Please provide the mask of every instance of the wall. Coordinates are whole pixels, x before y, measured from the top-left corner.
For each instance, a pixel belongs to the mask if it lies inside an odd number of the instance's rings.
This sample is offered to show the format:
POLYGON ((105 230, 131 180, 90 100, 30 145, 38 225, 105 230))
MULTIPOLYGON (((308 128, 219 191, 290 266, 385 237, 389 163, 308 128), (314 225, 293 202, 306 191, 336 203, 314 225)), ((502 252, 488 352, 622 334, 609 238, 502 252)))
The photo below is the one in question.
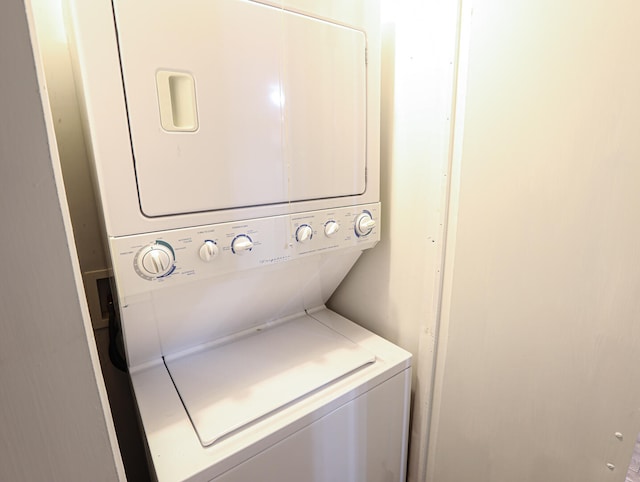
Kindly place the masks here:
POLYGON ((124 475, 92 336, 87 306, 84 298, 55 142, 41 64, 32 47, 30 33, 33 23, 22 0, 9 0, 2 3, 0 19, 0 111, 4 113, 0 122, 0 220, 4 228, 0 231, 0 244, 5 252, 2 260, 3 276, 0 280, 0 378, 3 384, 0 393, 0 480, 124 480, 124 475))
POLYGON ((640 225, 638 221, 640 165, 640 137, 637 132, 640 108, 640 62, 638 58, 640 3, 633 1, 478 0, 464 3, 463 30, 466 82, 458 91, 459 106, 465 101, 457 120, 451 222, 448 237, 441 341, 438 352, 438 381, 427 480, 437 482, 623 481, 639 426, 640 386, 636 381, 640 362, 640 225))
POLYGON ((55 114, 54 125, 69 208, 72 218, 74 235, 78 248, 79 261, 83 273, 106 269, 106 262, 98 219, 98 210, 96 204, 83 136, 78 134, 82 131, 81 119, 78 106, 63 17, 62 0, 32 0, 35 24, 40 42, 40 50, 45 72, 51 110, 55 114))
POLYGON ((63 17, 63 0, 32 0, 34 19, 40 43, 40 50, 44 67, 51 109, 54 116, 54 125, 61 164, 78 256, 94 328, 106 329, 106 315, 100 311, 100 297, 97 286, 98 280, 108 279, 108 274, 96 200, 91 177, 84 138, 81 134, 82 128, 63 17))

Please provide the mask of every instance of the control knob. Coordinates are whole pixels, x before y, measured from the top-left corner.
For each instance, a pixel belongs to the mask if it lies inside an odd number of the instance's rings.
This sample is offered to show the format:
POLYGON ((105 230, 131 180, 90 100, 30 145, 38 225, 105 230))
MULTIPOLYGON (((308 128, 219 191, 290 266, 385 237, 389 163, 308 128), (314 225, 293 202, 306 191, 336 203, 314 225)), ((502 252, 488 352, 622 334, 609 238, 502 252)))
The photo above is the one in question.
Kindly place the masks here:
POLYGON ((141 249, 136 256, 135 261, 136 272, 142 277, 150 280, 160 278, 169 275, 174 269, 175 265, 175 254, 171 246, 165 242, 159 240, 141 249))
POLYGON ((337 221, 333 220, 332 220, 325 222, 324 228, 324 232, 327 237, 332 237, 338 232, 340 227, 337 221))
POLYGON ((253 246, 253 242, 249 236, 245 234, 242 234, 235 237, 232 242, 231 245, 232 252, 235 254, 242 255, 247 252, 252 250, 253 246))
POLYGON ((303 243, 309 240, 313 237, 313 229, 307 224, 303 224, 297 228, 296 233, 296 242, 303 243))
POLYGON ((219 251, 217 244, 211 240, 205 240, 205 241, 200 248, 199 253, 200 258, 204 261, 207 262, 211 261, 214 257, 216 257, 219 251))
POLYGON ((355 232, 357 236, 361 237, 366 236, 371 233, 376 224, 376 222, 368 211, 364 211, 356 217, 355 222, 355 232))

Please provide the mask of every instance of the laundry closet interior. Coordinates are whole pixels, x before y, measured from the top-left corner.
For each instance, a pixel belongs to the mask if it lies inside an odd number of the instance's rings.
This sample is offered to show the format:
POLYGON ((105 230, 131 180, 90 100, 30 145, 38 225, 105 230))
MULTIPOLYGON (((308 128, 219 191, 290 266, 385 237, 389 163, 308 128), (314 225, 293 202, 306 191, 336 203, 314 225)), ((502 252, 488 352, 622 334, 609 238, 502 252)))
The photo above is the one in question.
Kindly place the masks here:
MULTIPOLYGON (((640 63, 635 62, 640 8, 636 2, 463 0, 456 2, 409 0, 95 0, 11 0, 2 30, 10 44, 19 13, 25 17, 53 165, 61 167, 60 198, 68 207, 74 237, 67 250, 77 260, 91 325, 85 345, 106 414, 104 427, 92 431, 111 442, 114 462, 130 480, 253 480, 458 482, 472 472, 478 482, 586 480, 619 482, 638 465, 630 462, 640 426, 640 389, 633 384, 640 361, 637 292, 639 271, 637 218, 640 141, 636 130, 640 63)), ((54 414, 38 419, 25 402, 19 428, 58 419, 61 402, 45 404, 54 414)), ((47 378, 77 400, 93 390, 64 376, 47 378)), ((4 177, 5 193, 21 180, 18 166, 4 177)), ((27 451, 16 436, 8 447, 14 461, 27 451)), ((3 306, 13 307, 17 298, 7 289, 3 306)), ((19 65, 7 49, 1 65, 19 65)), ((25 122, 24 143, 38 124, 25 122)), ((4 86, 18 89, 7 68, 4 86)), ((48 330, 33 328, 47 346, 48 330)), ((20 97, 4 90, 8 106, 20 97)), ((41 359, 20 345, 28 361, 41 359)), ((42 441, 53 454, 59 444, 42 441)))

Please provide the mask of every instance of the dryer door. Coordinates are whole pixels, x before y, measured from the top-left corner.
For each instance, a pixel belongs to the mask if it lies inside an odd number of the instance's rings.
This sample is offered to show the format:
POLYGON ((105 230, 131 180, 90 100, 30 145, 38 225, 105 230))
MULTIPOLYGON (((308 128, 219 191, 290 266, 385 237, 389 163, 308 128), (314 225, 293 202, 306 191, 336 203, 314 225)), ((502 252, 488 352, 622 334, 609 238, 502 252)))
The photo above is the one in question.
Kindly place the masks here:
POLYGON ((356 195, 366 190, 366 46, 364 32, 247 0, 113 0, 141 210, 148 217, 356 195))

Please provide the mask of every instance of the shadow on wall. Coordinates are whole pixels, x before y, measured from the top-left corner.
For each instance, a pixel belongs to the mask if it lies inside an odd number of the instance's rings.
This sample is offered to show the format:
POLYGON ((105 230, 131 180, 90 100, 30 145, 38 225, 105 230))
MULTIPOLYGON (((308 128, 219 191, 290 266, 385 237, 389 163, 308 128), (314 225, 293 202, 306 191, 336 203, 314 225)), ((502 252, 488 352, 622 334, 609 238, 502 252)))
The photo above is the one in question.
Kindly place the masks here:
POLYGON ((391 249, 390 221, 391 217, 391 187, 393 179, 394 119, 395 65, 395 49, 396 27, 392 22, 382 25, 381 68, 380 183, 381 217, 381 239, 375 249, 365 251, 358 262, 343 281, 327 304, 329 308, 354 321, 373 332, 395 343, 399 341, 399 324, 391 321, 398 319, 390 315, 390 294, 389 289, 391 249), (375 302, 366 304, 353 302, 354 295, 375 302))

